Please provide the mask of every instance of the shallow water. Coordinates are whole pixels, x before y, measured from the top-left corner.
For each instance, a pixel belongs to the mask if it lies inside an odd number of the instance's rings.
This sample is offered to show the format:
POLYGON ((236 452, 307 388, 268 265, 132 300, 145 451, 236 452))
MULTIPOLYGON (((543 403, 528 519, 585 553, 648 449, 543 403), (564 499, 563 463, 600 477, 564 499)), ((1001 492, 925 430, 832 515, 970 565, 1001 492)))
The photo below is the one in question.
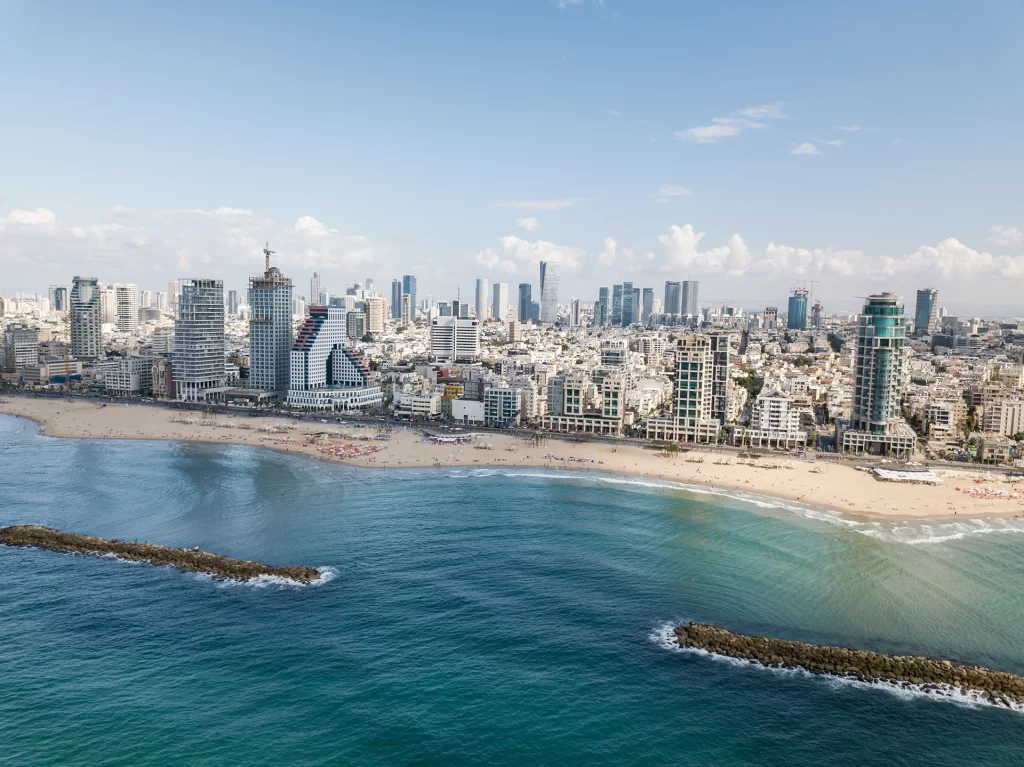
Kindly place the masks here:
POLYGON ((668 482, 528 470, 359 470, 248 447, 49 439, 25 422, 0 416, 0 524, 36 522, 88 534, 201 547, 234 556, 323 567, 334 577, 317 586, 235 584, 112 559, 0 547, 0 763, 17 765, 566 764, 1024 764, 1024 713, 743 665, 670 649, 664 629, 680 620, 715 621, 733 629, 886 651, 935 654, 1024 673, 1024 540, 1012 519, 960 531, 930 522, 866 524, 797 505, 688 491, 668 482))

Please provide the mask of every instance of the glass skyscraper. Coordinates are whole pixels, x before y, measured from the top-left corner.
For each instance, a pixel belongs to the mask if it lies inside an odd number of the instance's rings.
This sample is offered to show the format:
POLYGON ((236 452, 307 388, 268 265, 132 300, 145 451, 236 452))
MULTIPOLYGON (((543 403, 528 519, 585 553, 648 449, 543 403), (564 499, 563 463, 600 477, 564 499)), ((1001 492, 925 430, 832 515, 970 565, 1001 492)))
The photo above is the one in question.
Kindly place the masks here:
POLYGON ((518 315, 518 320, 523 323, 530 321, 532 312, 531 310, 532 304, 532 286, 528 283, 520 283, 519 288, 518 315))
POLYGON ((807 325, 808 294, 808 290, 799 288, 794 291, 793 295, 789 297, 788 308, 787 325, 788 329, 805 330, 807 325))
POLYGON ((555 262, 540 261, 540 321, 546 323, 553 323, 557 321, 558 307, 558 294, 560 265, 555 262))
POLYGON ((917 290, 914 334, 919 337, 930 336, 936 331, 938 317, 937 290, 930 288, 917 290))
POLYGON ((666 281, 664 291, 664 304, 662 310, 664 314, 677 315, 682 313, 682 304, 681 283, 677 281, 666 281))

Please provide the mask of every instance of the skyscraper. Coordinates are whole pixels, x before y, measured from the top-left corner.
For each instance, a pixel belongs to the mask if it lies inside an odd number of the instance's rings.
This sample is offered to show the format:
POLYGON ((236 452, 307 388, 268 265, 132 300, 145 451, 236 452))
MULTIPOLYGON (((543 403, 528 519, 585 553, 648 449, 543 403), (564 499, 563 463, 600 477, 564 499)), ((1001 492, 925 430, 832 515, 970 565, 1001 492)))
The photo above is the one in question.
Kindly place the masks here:
POLYGON ((580 300, 576 298, 572 298, 570 301, 569 310, 569 327, 574 328, 579 327, 581 324, 580 300))
MULTIPOLYGON (((227 313, 231 316, 236 316, 238 313, 238 292, 235 290, 228 290, 227 307, 227 313)), ((251 290, 251 282, 250 284, 250 292, 251 290)))
POLYGON ((70 315, 70 343, 72 356, 80 360, 95 360, 103 355, 102 336, 102 323, 99 288, 97 279, 74 276, 69 302, 70 315))
POLYGON ((402 298, 403 292, 402 287, 402 283, 400 279, 395 279, 392 281, 391 296, 391 315, 393 319, 401 319, 402 303, 402 298))
POLYGON ((49 302, 50 310, 55 312, 67 310, 67 288, 60 286, 49 286, 49 302))
POLYGON ((308 298, 308 302, 312 305, 318 303, 321 289, 320 280, 320 276, 318 272, 314 272, 310 285, 310 292, 308 298))
POLYGON ((699 282, 687 280, 682 283, 682 291, 681 309, 680 313, 688 316, 699 317, 700 313, 700 308, 698 294, 699 282))
MULTIPOLYGON (((273 392, 285 392, 289 387, 290 365, 290 354, 294 335, 292 317, 293 286, 291 279, 284 276, 276 266, 270 266, 261 277, 250 278, 248 290, 250 363, 249 388, 273 392)), ((229 305, 235 302, 237 311, 237 292, 229 291, 229 305)))
POLYGON ((611 324, 617 327, 622 325, 623 293, 623 284, 615 284, 612 289, 611 324))
POLYGON ((673 387, 672 414, 667 418, 649 418, 647 422, 647 437, 653 439, 706 443, 718 441, 722 423, 713 414, 714 398, 715 354, 712 349, 712 341, 707 335, 687 335, 677 342, 675 353, 675 371, 673 387))
POLYGON ((116 325, 120 332, 131 332, 137 330, 139 319, 139 291, 137 286, 133 284, 114 284, 116 325))
POLYGON ((168 307, 171 314, 176 317, 177 316, 180 293, 180 280, 169 281, 167 295, 168 307))
POLYGON ((476 283, 475 305, 476 319, 483 323, 488 317, 488 305, 487 300, 488 296, 489 280, 486 278, 477 278, 476 283))
POLYGON ((491 311, 492 318, 496 320, 503 321, 507 319, 509 296, 508 291, 509 287, 507 283, 493 283, 492 291, 493 297, 491 311))
POLYGON ((557 321, 558 307, 558 294, 560 270, 560 265, 556 262, 540 261, 540 287, 541 291, 540 312, 540 321, 546 323, 553 323, 557 321))
POLYGON ((936 331, 938 317, 937 290, 930 288, 917 290, 914 333, 918 337, 924 337, 932 335, 936 331))
POLYGON ((643 308, 640 314, 640 323, 646 323, 650 322, 650 316, 654 311, 654 288, 643 288, 643 308))
POLYGON ((532 286, 528 283, 520 283, 519 288, 518 317, 519 322, 523 323, 528 322, 531 318, 532 294, 532 286))
POLYGON ((623 282, 622 288, 621 326, 626 327, 637 321, 635 316, 636 306, 634 302, 634 291, 632 282, 623 282))
POLYGON ((664 302, 663 313, 671 315, 677 315, 682 313, 682 304, 681 283, 678 281, 666 281, 664 291, 664 302))
POLYGON ((403 275, 402 280, 402 293, 410 296, 409 302, 410 310, 409 321, 414 322, 416 318, 417 302, 417 281, 415 276, 409 275, 403 275))
POLYGON ((902 307, 894 294, 882 293, 868 298, 858 319, 855 376, 855 382, 849 428, 843 432, 841 443, 843 450, 881 454, 890 453, 903 457, 913 452, 916 442, 913 430, 900 418, 900 400, 902 395, 905 334, 905 321, 902 307))
POLYGON ((823 308, 820 302, 816 300, 811 311, 811 327, 819 331, 823 329, 823 308))
POLYGON ((717 419, 720 425, 724 428, 727 420, 728 406, 728 385, 730 378, 730 361, 731 351, 728 333, 710 333, 709 338, 712 361, 711 392, 712 396, 711 411, 711 418, 717 419))
POLYGON ((594 307, 594 316, 593 325, 599 327, 607 325, 610 319, 609 315, 610 293, 609 288, 602 286, 599 290, 599 298, 594 307))
POLYGON ((798 288, 793 291, 793 295, 789 297, 787 324, 788 329, 805 330, 807 325, 808 292, 806 289, 798 288))
POLYGON ((182 280, 178 315, 175 325, 175 348, 173 358, 173 378, 178 399, 188 401, 205 401, 209 395, 226 385, 223 282, 219 280, 199 279, 182 280))

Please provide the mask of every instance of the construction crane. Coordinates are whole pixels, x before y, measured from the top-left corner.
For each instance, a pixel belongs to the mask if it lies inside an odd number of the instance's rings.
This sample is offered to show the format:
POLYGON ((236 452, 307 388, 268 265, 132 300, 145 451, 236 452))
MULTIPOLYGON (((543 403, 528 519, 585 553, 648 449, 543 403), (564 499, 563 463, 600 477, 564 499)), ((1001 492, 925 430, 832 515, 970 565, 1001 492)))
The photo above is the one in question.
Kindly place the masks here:
POLYGON ((263 252, 265 255, 265 271, 269 272, 270 266, 270 256, 277 252, 269 249, 269 242, 267 242, 263 252))

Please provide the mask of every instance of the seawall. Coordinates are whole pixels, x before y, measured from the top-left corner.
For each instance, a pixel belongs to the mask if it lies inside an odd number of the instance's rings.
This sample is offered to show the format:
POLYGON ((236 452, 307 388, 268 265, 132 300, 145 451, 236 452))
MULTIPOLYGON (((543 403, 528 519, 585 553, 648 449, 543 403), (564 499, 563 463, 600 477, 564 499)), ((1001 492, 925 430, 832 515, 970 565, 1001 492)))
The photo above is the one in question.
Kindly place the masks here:
POLYGON ((272 566, 253 561, 241 560, 193 548, 176 548, 144 543, 105 539, 59 531, 49 527, 34 525, 19 525, 0 528, 0 544, 34 547, 65 553, 82 553, 111 554, 124 559, 145 562, 160 566, 172 566, 185 571, 206 573, 218 578, 247 580, 262 576, 275 576, 306 583, 317 580, 321 574, 314 568, 299 566, 272 566))
POLYGON ((675 634, 681 647, 690 647, 725 656, 747 660, 776 668, 801 668, 815 674, 826 674, 872 682, 889 682, 923 686, 942 685, 979 693, 990 702, 1007 706, 1024 704, 1024 676, 977 666, 955 665, 949 661, 919 656, 898 656, 844 647, 817 645, 798 641, 735 633, 719 626, 691 623, 675 627, 675 634))

